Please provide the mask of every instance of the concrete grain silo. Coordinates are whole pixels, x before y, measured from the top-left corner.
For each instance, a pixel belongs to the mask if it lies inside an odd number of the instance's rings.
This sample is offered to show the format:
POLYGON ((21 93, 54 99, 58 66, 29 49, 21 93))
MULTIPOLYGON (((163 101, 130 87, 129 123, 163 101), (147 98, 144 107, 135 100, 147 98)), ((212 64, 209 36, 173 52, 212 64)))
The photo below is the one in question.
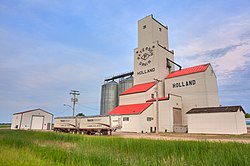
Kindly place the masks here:
POLYGON ((125 79, 121 79, 119 82, 118 87, 118 95, 125 91, 133 86, 133 79, 134 81, 133 76, 131 76, 125 79))
POLYGON ((102 115, 106 114, 111 111, 116 107, 117 107, 118 103, 118 83, 112 80, 112 81, 109 82, 102 85, 101 96, 101 103, 100 114, 102 115))

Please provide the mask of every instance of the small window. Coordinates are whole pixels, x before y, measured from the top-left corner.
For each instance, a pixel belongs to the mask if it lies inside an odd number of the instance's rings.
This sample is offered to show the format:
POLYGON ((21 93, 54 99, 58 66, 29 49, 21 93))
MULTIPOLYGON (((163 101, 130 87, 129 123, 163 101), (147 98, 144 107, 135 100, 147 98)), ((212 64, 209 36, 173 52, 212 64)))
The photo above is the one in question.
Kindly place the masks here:
POLYGON ((147 117, 147 121, 152 121, 153 119, 153 117, 147 117))
POLYGON ((129 117, 123 117, 123 121, 129 121, 129 117))
POLYGON ((143 25, 143 29, 146 29, 146 25, 143 25))
POLYGON ((159 27, 159 31, 162 31, 161 27, 160 29, 159 27))
POLYGON ((15 127, 17 130, 18 126, 18 125, 16 125, 15 127))

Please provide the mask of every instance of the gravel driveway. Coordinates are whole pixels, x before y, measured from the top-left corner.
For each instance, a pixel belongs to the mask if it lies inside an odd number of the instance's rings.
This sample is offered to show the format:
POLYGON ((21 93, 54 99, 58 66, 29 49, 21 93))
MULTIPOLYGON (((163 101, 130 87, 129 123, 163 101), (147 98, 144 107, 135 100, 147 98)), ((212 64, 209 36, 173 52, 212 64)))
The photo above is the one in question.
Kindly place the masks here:
POLYGON ((115 136, 126 138, 145 139, 167 140, 176 140, 195 141, 203 141, 222 142, 235 142, 246 143, 250 143, 250 133, 242 135, 227 135, 207 134, 198 134, 178 133, 161 133, 157 134, 153 133, 132 133, 120 132, 116 132, 112 134, 115 136))

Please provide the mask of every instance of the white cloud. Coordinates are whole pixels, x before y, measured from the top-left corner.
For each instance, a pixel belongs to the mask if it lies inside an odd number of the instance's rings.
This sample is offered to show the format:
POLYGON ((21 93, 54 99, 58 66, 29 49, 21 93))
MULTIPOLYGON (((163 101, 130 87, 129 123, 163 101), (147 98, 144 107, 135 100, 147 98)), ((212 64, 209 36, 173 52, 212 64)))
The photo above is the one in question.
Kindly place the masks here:
POLYGON ((213 66, 219 79, 222 84, 226 83, 230 80, 227 79, 234 77, 237 73, 237 71, 243 70, 249 65, 250 59, 249 57, 250 53, 250 38, 246 38, 247 34, 250 34, 250 17, 246 16, 239 16, 225 20, 223 24, 216 25, 214 29, 207 29, 207 33, 206 33, 201 36, 191 38, 188 44, 179 46, 176 49, 176 55, 182 62, 182 63, 188 65, 185 67, 205 63, 212 63, 213 66))

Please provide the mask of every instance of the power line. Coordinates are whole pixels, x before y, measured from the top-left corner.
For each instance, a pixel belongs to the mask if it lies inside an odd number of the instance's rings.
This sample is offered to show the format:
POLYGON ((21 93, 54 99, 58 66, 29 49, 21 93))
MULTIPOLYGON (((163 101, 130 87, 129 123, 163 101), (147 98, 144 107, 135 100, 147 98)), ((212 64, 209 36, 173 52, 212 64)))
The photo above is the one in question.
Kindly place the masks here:
POLYGON ((95 108, 84 105, 78 103, 79 106, 93 110, 97 110, 97 108, 95 108))
POLYGON ((56 114, 60 115, 63 114, 67 111, 69 110, 64 110, 62 111, 56 114))

